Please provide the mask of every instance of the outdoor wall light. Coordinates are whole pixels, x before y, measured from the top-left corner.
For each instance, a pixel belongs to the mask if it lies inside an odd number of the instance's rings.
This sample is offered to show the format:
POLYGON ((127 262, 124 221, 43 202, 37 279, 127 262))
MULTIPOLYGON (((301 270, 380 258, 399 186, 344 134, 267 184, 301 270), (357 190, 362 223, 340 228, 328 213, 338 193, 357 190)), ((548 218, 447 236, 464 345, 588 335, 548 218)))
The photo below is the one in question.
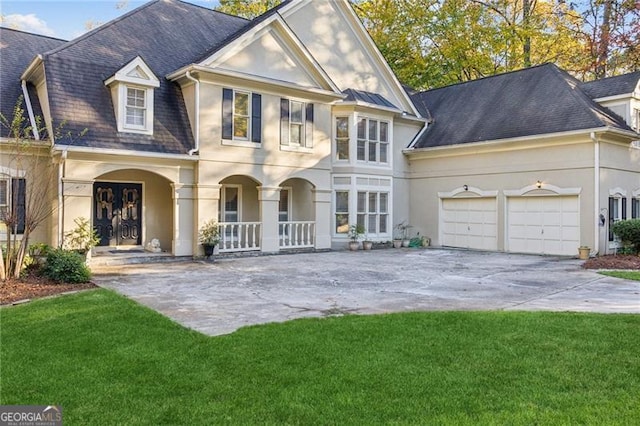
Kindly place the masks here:
POLYGON ((539 190, 542 186, 542 183, 539 179, 536 183, 536 186, 539 190))
POLYGON ((466 185, 463 185, 463 189, 466 191, 468 191, 468 185, 464 184, 466 185))

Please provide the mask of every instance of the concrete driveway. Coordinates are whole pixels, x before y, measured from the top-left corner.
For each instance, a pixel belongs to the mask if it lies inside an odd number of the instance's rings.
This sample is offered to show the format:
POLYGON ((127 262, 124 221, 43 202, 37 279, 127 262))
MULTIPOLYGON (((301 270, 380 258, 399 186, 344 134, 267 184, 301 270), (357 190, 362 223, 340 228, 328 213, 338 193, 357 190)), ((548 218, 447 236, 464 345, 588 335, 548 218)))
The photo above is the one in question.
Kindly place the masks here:
POLYGON ((218 259, 213 262, 178 262, 101 267, 96 271, 95 282, 103 287, 112 289, 168 316, 181 324, 209 335, 227 334, 247 325, 284 321, 297 318, 347 314, 368 314, 404 311, 451 310, 520 310, 581 311, 611 313, 640 313, 640 283, 607 277, 580 268, 581 261, 564 258, 439 249, 388 249, 365 252, 333 252, 218 259))

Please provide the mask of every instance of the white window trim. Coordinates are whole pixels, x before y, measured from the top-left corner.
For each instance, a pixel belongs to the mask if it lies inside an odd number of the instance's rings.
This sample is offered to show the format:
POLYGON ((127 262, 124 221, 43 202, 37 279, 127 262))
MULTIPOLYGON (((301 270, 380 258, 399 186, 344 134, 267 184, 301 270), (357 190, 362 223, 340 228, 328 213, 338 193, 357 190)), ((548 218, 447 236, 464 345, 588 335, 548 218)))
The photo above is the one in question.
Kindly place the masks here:
POLYGON ((353 144, 354 132, 356 131, 355 124, 353 117, 353 113, 348 113, 344 114, 337 114, 332 117, 332 159, 333 163, 343 165, 352 163, 354 151, 353 144), (347 118, 347 127, 349 132, 348 139, 348 159, 338 159, 337 120, 342 118, 347 118))
POLYGON ((313 147, 308 147, 306 139, 306 128, 307 124, 306 113, 306 108, 309 103, 299 99, 294 99, 282 97, 280 98, 289 100, 289 120, 288 143, 283 145, 281 138, 280 141, 280 150, 286 152, 314 153, 313 147), (291 116, 292 114, 291 103, 294 102, 302 104, 302 127, 301 144, 292 144, 291 139, 291 122, 292 124, 291 116))
POLYGON ((360 114, 356 114, 355 121, 356 132, 354 140, 355 138, 356 163, 362 165, 375 166, 387 168, 391 168, 391 156, 392 124, 391 120, 373 115, 360 114), (357 158, 357 153, 359 138, 357 132, 358 123, 361 119, 365 119, 365 125, 366 139, 364 139, 365 143, 365 159, 361 160, 357 158), (369 145, 372 140, 369 136, 369 131, 370 127, 369 122, 372 120, 377 122, 377 133, 375 141, 376 145, 376 161, 369 161, 369 145), (386 142, 387 148, 387 162, 380 162, 380 147, 383 142, 380 139, 381 130, 381 123, 387 123, 387 138, 386 142))
MULTIPOLYGON (((613 223, 615 223, 622 220, 623 214, 623 205, 622 200, 627 197, 627 191, 619 187, 609 190, 609 198, 613 198, 617 206, 617 211, 618 215, 613 217, 613 223)), ((610 249, 615 249, 621 247, 621 242, 618 236, 614 235, 613 240, 609 240, 609 238, 607 235, 608 244, 610 249)))
POLYGON ((393 183, 391 178, 379 176, 359 175, 347 174, 349 175, 334 175, 331 179, 347 177, 351 179, 349 184, 336 184, 332 180, 332 224, 332 237, 345 240, 349 237, 347 233, 336 233, 336 192, 345 191, 349 192, 349 224, 356 224, 358 212, 357 209, 357 196, 358 192, 368 192, 387 193, 387 233, 371 234, 367 235, 371 241, 386 241, 391 239, 393 230, 393 183), (389 183, 387 185, 357 185, 358 178, 373 178, 382 180, 389 183))
POLYGON ((123 133, 131 133, 153 135, 154 111, 154 89, 160 87, 160 82, 143 60, 139 56, 131 61, 119 70, 111 77, 105 81, 105 85, 111 88, 116 118, 118 132, 123 133), (128 88, 141 90, 145 90, 145 126, 130 125, 126 123, 127 91, 128 88), (133 72, 139 69, 144 76, 139 75, 133 72))
POLYGON ((388 170, 392 170, 393 160, 393 118, 388 116, 361 113, 351 110, 352 111, 334 112, 332 116, 332 163, 337 166, 350 165, 358 167, 367 167, 388 170), (379 161, 368 161, 368 142, 365 154, 366 160, 357 160, 357 153, 358 136, 357 131, 358 122, 361 117, 367 119, 367 133, 368 131, 368 119, 375 120, 378 122, 377 158, 379 159, 380 145, 379 135, 380 131, 380 122, 386 122, 388 127, 387 142, 387 162, 383 163, 379 161), (349 159, 337 159, 337 118, 348 118, 349 140, 349 159))
POLYGON ((9 201, 11 198, 11 193, 10 195, 11 187, 11 177, 9 176, 4 176, 0 175, 0 184, 4 183, 6 185, 5 192, 5 199, 0 199, 0 207, 6 207, 9 205, 9 201))
POLYGON ((219 222, 226 223, 225 219, 226 211, 226 188, 236 188, 238 193, 238 207, 237 214, 238 218, 237 223, 242 222, 242 190, 243 186, 240 184, 223 184, 220 188, 220 206, 219 210, 220 218, 219 222))
POLYGON ((231 90, 233 95, 232 102, 231 127, 231 139, 221 138, 221 145, 228 146, 233 146, 257 149, 262 149, 262 143, 258 142, 253 142, 251 139, 253 129, 252 128, 252 116, 253 98, 254 92, 248 90, 238 89, 230 87, 225 87, 230 90, 231 90), (235 121, 234 119, 236 115, 235 110, 235 105, 236 93, 248 94, 248 115, 247 138, 242 138, 234 136, 235 121))

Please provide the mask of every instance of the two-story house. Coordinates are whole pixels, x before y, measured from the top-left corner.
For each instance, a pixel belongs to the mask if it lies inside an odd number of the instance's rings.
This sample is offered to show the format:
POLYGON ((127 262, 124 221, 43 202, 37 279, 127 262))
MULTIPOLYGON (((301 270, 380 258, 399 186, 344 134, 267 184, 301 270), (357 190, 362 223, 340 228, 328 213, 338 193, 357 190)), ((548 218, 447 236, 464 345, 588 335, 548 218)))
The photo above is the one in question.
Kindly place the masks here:
MULTIPOLYGON (((362 224, 373 241, 391 241, 396 223, 405 222, 438 245, 480 249, 553 254, 574 254, 583 243, 604 254, 607 250, 609 220, 637 215, 636 201, 622 201, 640 194, 640 159, 635 145, 639 88, 637 73, 583 84, 551 64, 440 89, 408 95, 387 64, 346 0, 289 0, 251 21, 176 0, 154 0, 69 42, 0 28, 1 112, 8 117, 19 95, 31 122, 42 114, 49 132, 32 135, 41 144, 51 144, 55 182, 50 182, 54 214, 35 237, 57 246, 79 217, 88 217, 99 234, 101 250, 141 249, 152 239, 159 239, 162 249, 177 256, 202 254, 197 229, 211 218, 221 223, 220 252, 253 251, 271 252, 303 248, 345 248, 349 224, 362 224), (56 137, 54 128, 65 119, 65 132, 86 132, 81 138, 56 137)), ((0 157, 0 204, 21 196, 21 170, 5 156, 0 157)))

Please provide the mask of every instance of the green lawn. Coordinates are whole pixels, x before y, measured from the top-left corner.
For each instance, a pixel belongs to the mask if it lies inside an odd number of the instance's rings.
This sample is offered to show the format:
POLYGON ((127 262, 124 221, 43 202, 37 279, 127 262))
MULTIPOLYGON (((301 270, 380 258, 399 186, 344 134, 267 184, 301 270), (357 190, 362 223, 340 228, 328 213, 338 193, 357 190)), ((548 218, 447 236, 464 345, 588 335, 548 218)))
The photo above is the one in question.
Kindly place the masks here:
POLYGON ((0 404, 62 404, 65 424, 345 424, 595 424, 640 425, 640 315, 488 312, 412 313, 302 320, 245 328, 228 336, 209 337, 187 330, 156 313, 107 290, 96 290, 0 310, 1 330, 0 404))
POLYGON ((603 275, 619 278, 630 280, 640 281, 640 271, 626 270, 620 270, 618 271, 600 271, 599 273, 603 275))

